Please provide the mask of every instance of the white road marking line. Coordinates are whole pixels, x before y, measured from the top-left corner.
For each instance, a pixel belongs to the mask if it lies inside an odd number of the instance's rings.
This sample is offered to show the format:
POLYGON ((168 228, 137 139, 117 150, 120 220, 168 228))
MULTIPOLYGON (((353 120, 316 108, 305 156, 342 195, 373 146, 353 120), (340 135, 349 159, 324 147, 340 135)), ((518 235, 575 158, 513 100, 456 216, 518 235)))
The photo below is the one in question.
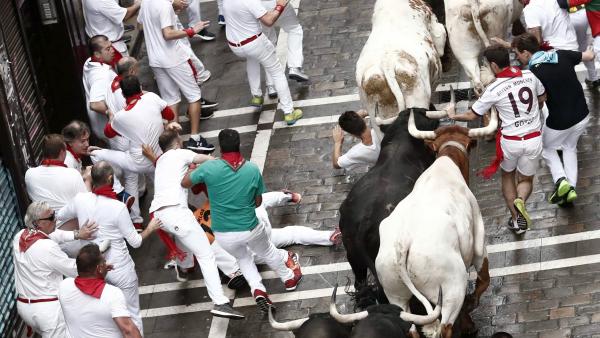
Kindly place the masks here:
MULTIPOLYGON (((490 276, 495 277, 549 270, 577 266, 600 263, 600 255, 583 256, 549 261, 490 269, 490 276)), ((156 309, 142 310, 142 317, 146 318, 151 317, 171 315, 176 315, 180 313, 185 313, 202 311, 206 311, 212 307, 212 303, 196 303, 189 306, 176 306, 164 307, 156 309)), ((269 295, 270 299, 275 303, 327 297, 331 295, 333 288, 317 289, 278 294, 269 295)), ((255 304, 253 297, 236 298, 233 305, 235 307, 251 306, 255 304)), ((337 295, 345 294, 344 288, 338 288, 337 295)), ((470 274, 471 281, 476 278, 476 272, 472 271, 470 274)))
MULTIPOLYGON (((513 251, 523 249, 542 247, 589 240, 600 239, 600 230, 593 230, 578 233, 555 236, 519 241, 489 245, 486 247, 488 254, 495 253, 513 251)), ((143 286, 139 287, 139 294, 147 294, 202 287, 205 287, 204 281, 202 280, 194 280, 184 283, 176 282, 143 286)), ((335 263, 302 267, 303 274, 307 275, 345 271, 350 270, 350 265, 346 262, 335 263)), ((273 271, 262 271, 261 275, 263 279, 273 279, 278 278, 273 271)), ((538 265, 541 263, 532 263, 538 265)))
POLYGON ((229 320, 230 319, 213 316, 208 336, 208 338, 225 338, 226 336, 227 329, 229 324, 229 320))
POLYGON ((251 156, 250 161, 254 163, 258 166, 261 173, 263 172, 264 167, 272 133, 271 129, 266 130, 261 130, 257 131, 251 156))

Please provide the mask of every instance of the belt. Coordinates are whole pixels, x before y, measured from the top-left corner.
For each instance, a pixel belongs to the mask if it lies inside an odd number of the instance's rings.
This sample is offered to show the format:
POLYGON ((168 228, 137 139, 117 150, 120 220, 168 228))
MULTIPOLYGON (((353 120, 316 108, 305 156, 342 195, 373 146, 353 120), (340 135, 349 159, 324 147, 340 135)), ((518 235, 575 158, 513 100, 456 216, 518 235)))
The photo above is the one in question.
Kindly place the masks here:
POLYGON ((242 42, 236 43, 229 41, 228 42, 229 45, 236 47, 240 47, 245 45, 255 40, 260 36, 262 35, 262 32, 258 34, 241 41, 242 42))
POLYGON ((577 11, 585 8, 585 4, 581 4, 581 5, 570 7, 568 10, 569 13, 573 13, 577 12, 577 11))
POLYGON ((518 141, 526 140, 537 137, 541 135, 541 133, 540 131, 537 131, 530 133, 523 136, 518 136, 502 135, 505 139, 512 140, 520 140, 518 141))
POLYGON ((57 301, 58 299, 57 297, 44 299, 30 299, 19 297, 17 297, 17 300, 21 302, 30 304, 35 303, 48 302, 57 301))

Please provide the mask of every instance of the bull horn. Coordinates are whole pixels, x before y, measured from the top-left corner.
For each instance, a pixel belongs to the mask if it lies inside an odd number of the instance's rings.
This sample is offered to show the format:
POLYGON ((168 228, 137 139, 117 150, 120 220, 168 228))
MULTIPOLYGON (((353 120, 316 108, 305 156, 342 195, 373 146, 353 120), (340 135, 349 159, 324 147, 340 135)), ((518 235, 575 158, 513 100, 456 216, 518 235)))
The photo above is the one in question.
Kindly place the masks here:
POLYGON ((440 286, 437 304, 432 313, 427 315, 417 315, 405 312, 404 311, 400 313, 400 318, 407 322, 411 322, 417 325, 426 325, 431 323, 435 321, 440 316, 442 307, 442 290, 441 286, 440 286))
POLYGON ((343 315, 338 312, 336 305, 336 297, 338 285, 336 285, 333 291, 330 304, 330 315, 337 321, 344 324, 351 323, 355 321, 362 320, 368 316, 368 312, 364 311, 356 313, 343 315))
MULTIPOLYGON (((440 111, 426 111, 426 116, 430 119, 439 119, 444 118, 448 116, 448 109, 440 111)), ((454 108, 455 104, 455 95, 454 90, 452 86, 450 86, 450 102, 449 107, 454 108)))
POLYGON ((490 135, 496 133, 498 124, 498 113, 494 106, 491 109, 491 117, 489 122, 487 126, 479 128, 471 129, 469 131, 468 136, 472 138, 473 138, 490 135))
POLYGON ((418 130, 415 124, 414 117, 414 113, 412 109, 411 108, 408 124, 408 130, 411 136, 418 139, 435 139, 436 137, 435 131, 422 131, 418 130))
POLYGON ((271 327, 276 330, 283 331, 293 331, 299 329, 303 323, 307 321, 310 318, 304 318, 285 322, 281 323, 276 321, 274 318, 272 311, 272 307, 270 305, 269 307, 268 316, 271 327))

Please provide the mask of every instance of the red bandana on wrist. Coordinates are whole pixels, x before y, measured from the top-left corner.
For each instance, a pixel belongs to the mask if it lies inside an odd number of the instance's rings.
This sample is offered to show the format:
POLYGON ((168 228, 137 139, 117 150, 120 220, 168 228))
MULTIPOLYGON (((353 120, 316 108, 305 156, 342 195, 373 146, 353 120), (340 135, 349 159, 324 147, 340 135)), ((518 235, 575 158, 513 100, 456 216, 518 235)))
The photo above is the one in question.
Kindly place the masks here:
POLYGON ((126 98, 126 102, 127 106, 125 108, 126 111, 131 110, 137 103, 142 97, 143 93, 138 93, 126 98))
POLYGON ((41 165, 48 166, 56 166, 67 167, 64 163, 64 161, 62 161, 51 159, 44 159, 41 161, 41 165))
POLYGON ((70 152, 75 159, 76 161, 80 161, 80 157, 81 158, 79 154, 75 153, 75 152, 70 145, 67 144, 67 151, 70 152))
POLYGON ((114 199, 117 199, 117 195, 113 190, 113 189, 112 185, 107 184, 96 188, 93 188, 92 191, 95 194, 99 196, 103 196, 114 199))
POLYGON ((496 74, 497 79, 498 78, 506 78, 521 77, 522 73, 520 69, 516 67, 512 66, 509 66, 504 69, 500 72, 496 74))
POLYGON ((47 239, 49 238, 46 234, 39 230, 35 230, 25 229, 21 235, 19 239, 19 248, 20 252, 25 252, 38 240, 43 239, 47 239))
POLYGON ((226 152, 222 153, 221 158, 225 161, 231 166, 234 171, 236 171, 245 163, 245 159, 242 156, 240 152, 226 152))
POLYGON ((113 93, 120 88, 120 82, 122 79, 123 78, 119 75, 117 75, 113 80, 111 84, 111 89, 113 93))
POLYGON ((85 294, 89 295, 98 299, 100 299, 101 295, 106 284, 104 279, 100 278, 83 278, 79 276, 75 278, 75 284, 77 288, 85 294))

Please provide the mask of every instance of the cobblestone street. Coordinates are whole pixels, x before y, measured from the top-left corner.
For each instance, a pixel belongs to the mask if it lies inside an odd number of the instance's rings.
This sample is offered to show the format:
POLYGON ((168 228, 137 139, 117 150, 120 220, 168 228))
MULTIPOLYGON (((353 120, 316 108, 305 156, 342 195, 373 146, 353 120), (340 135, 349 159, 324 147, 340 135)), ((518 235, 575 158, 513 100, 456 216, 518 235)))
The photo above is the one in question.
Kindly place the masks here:
MULTIPOLYGON (((202 8, 204 19, 214 21, 209 29, 218 35, 215 42, 191 41, 195 50, 212 74, 212 79, 203 86, 203 96, 220 102, 214 118, 201 122, 201 133, 216 145, 218 130, 235 127, 242 135, 242 154, 261 167, 268 191, 288 189, 303 194, 302 203, 270 209, 272 226, 302 225, 321 230, 332 230, 338 223, 340 205, 356 180, 367 171, 366 167, 347 172, 333 169, 331 163, 332 140, 331 133, 339 114, 346 110, 360 108, 354 75, 356 61, 369 34, 373 0, 302 0, 299 5, 299 17, 304 29, 304 69, 311 78, 310 84, 289 83, 295 105, 303 109, 305 117, 292 127, 283 124, 283 114, 270 102, 260 114, 247 107, 250 97, 244 61, 234 56, 225 42, 225 32, 216 25, 217 5, 215 1, 203 1, 202 8)), ((592 117, 587 132, 579 142, 579 167, 578 198, 573 209, 560 209, 546 201, 554 182, 543 164, 535 178, 534 191, 527 206, 534 221, 532 229, 523 236, 517 236, 505 227, 509 212, 504 206, 499 174, 487 182, 474 174, 489 163, 494 153, 494 144, 481 140, 471 154, 471 188, 479 202, 485 223, 492 281, 479 306, 472 314, 479 330, 478 337, 488 337, 496 331, 505 331, 522 338, 556 338, 561 337, 600 338, 600 158, 599 131, 600 93, 585 89, 592 117)), ((258 312, 249 291, 229 294, 235 306, 247 316, 244 321, 231 321, 212 317, 208 311, 212 306, 199 272, 187 283, 176 282, 174 270, 163 270, 165 250, 157 238, 153 238, 139 250, 132 251, 140 280, 141 305, 146 338, 207 337, 293 337, 292 333, 274 332, 266 317, 258 312)), ((299 252, 304 278, 297 291, 287 292, 272 272, 264 271, 265 284, 277 308, 277 320, 296 319, 317 312, 327 312, 333 286, 351 284, 353 279, 343 247, 294 246, 291 250, 299 252)), ((145 90, 156 90, 146 58, 142 56, 142 80, 145 90)), ((352 312, 353 305, 340 287, 338 301, 339 312, 352 312)), ((445 82, 459 81, 455 66, 445 82)), ((184 133, 190 133, 188 120, 182 115, 184 133)), ((352 140, 347 136, 343 148, 349 149, 352 140)), ((149 192, 143 203, 149 205, 152 196, 149 192)), ((442 85, 437 92, 447 91, 442 85)))

